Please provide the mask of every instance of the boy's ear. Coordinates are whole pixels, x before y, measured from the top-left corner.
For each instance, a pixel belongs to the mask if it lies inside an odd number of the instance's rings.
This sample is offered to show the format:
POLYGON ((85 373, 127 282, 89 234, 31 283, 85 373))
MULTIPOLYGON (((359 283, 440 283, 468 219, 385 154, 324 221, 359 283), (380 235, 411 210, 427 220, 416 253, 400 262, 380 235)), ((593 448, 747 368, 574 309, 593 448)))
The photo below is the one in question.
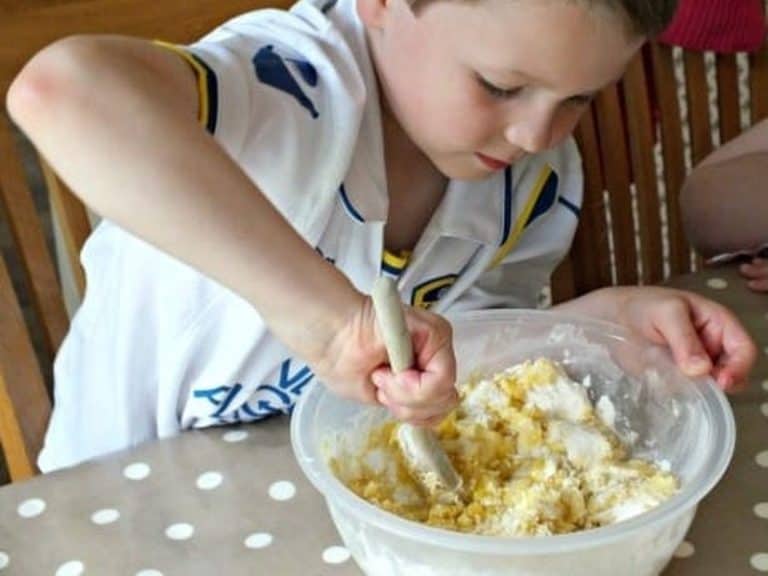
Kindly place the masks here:
POLYGON ((357 8, 359 16, 366 28, 375 29, 381 28, 383 24, 388 5, 391 0, 357 0, 357 8))

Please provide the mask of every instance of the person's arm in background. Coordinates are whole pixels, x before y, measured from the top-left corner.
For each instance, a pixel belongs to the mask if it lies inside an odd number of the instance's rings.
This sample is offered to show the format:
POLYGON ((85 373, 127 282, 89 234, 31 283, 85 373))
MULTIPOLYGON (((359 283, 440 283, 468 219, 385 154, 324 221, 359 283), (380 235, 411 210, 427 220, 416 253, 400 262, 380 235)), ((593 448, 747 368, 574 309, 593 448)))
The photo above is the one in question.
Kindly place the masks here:
MULTIPOLYGON (((684 184, 680 197, 681 214, 687 235, 694 248, 707 259, 719 254, 747 250, 756 250, 768 242, 768 119, 716 150, 695 167, 684 184)), ((758 258, 740 268, 752 289, 768 291, 768 261, 758 258)))
MULTIPOLYGON (((378 384, 396 386, 391 373, 379 374, 387 356, 377 330, 369 298, 358 292, 344 275, 318 255, 293 229, 266 197, 198 122, 198 94, 194 74, 181 56, 147 41, 117 37, 81 37, 69 38, 51 45, 29 61, 8 91, 7 106, 12 117, 77 195, 96 212, 238 292, 258 310, 274 334, 310 364, 319 378, 336 384, 336 392, 361 401, 376 402, 378 391, 371 378, 376 371, 378 384)), ((435 315, 409 308, 407 312, 419 370, 408 371, 411 393, 397 385, 402 419, 423 420, 446 412, 455 402, 453 353, 448 323, 435 315)))

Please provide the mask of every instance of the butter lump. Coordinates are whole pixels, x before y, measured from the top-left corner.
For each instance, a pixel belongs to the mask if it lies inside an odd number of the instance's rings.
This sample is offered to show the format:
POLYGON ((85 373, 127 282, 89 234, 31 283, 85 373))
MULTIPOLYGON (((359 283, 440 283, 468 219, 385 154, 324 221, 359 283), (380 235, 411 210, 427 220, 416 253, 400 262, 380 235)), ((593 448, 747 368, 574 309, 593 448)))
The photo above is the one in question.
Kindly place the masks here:
POLYGON ((330 462, 335 475, 355 493, 377 506, 408 519, 456 531, 499 536, 537 536, 568 533, 623 521, 658 505, 678 491, 678 481, 672 473, 653 463, 629 457, 612 427, 616 411, 608 398, 601 397, 595 410, 584 385, 569 378, 563 367, 546 358, 523 362, 485 379, 467 382, 460 387, 460 405, 435 429, 441 442, 463 480, 466 496, 463 502, 444 502, 426 493, 410 476, 395 441, 397 423, 389 422, 371 429, 360 454, 340 454, 330 462))

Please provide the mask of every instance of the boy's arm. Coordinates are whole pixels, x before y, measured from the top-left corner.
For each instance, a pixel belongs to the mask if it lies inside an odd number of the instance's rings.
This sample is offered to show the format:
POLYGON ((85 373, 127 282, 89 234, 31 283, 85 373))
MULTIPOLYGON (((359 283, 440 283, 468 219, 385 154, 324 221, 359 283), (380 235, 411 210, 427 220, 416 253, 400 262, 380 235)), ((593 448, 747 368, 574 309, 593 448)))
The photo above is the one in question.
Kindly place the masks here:
POLYGON ((681 212, 687 235, 693 246, 706 258, 721 253, 755 248, 768 241, 768 121, 763 121, 737 138, 716 150, 695 167, 684 184, 680 197, 681 212))
POLYGON ((710 374, 725 391, 734 391, 744 386, 757 355, 755 344, 738 319, 722 305, 690 292, 658 287, 619 286, 600 289, 553 307, 560 312, 583 315, 620 324, 651 342, 668 347, 679 368, 692 377, 710 374))
POLYGON ((197 122, 198 95, 193 71, 181 57, 149 42, 119 37, 76 37, 58 42, 37 55, 24 69, 9 90, 7 106, 14 119, 72 189, 98 213, 197 268, 244 296, 258 309, 274 332, 310 362, 322 356, 324 349, 351 316, 359 312, 365 300, 342 274, 316 255, 228 155, 197 122))

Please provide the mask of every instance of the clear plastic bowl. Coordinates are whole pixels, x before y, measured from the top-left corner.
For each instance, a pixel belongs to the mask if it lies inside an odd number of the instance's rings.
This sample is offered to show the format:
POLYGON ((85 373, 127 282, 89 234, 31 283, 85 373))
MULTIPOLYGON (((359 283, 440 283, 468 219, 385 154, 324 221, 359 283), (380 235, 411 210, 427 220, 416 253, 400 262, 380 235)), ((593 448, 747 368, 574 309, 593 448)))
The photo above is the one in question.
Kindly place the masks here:
POLYGON ((665 350, 641 342, 619 326, 550 312, 495 310, 460 314, 449 318, 453 324, 460 382, 470 374, 495 372, 528 358, 544 356, 563 362, 573 378, 591 374, 591 396, 607 395, 617 408, 617 432, 632 445, 633 455, 667 462, 682 482, 679 493, 655 509, 618 524, 565 535, 523 538, 507 538, 456 533, 408 521, 371 505, 346 488, 328 469, 328 458, 360 441, 367 427, 388 417, 382 409, 353 403, 334 396, 323 385, 315 385, 303 394, 292 416, 291 433, 293 449, 306 476, 323 495, 343 541, 363 571, 370 576, 493 576, 567 575, 572 576, 650 576, 660 573, 685 535, 701 499, 717 484, 727 467, 734 449, 735 425, 729 404, 710 378, 693 380, 680 374, 665 350))

